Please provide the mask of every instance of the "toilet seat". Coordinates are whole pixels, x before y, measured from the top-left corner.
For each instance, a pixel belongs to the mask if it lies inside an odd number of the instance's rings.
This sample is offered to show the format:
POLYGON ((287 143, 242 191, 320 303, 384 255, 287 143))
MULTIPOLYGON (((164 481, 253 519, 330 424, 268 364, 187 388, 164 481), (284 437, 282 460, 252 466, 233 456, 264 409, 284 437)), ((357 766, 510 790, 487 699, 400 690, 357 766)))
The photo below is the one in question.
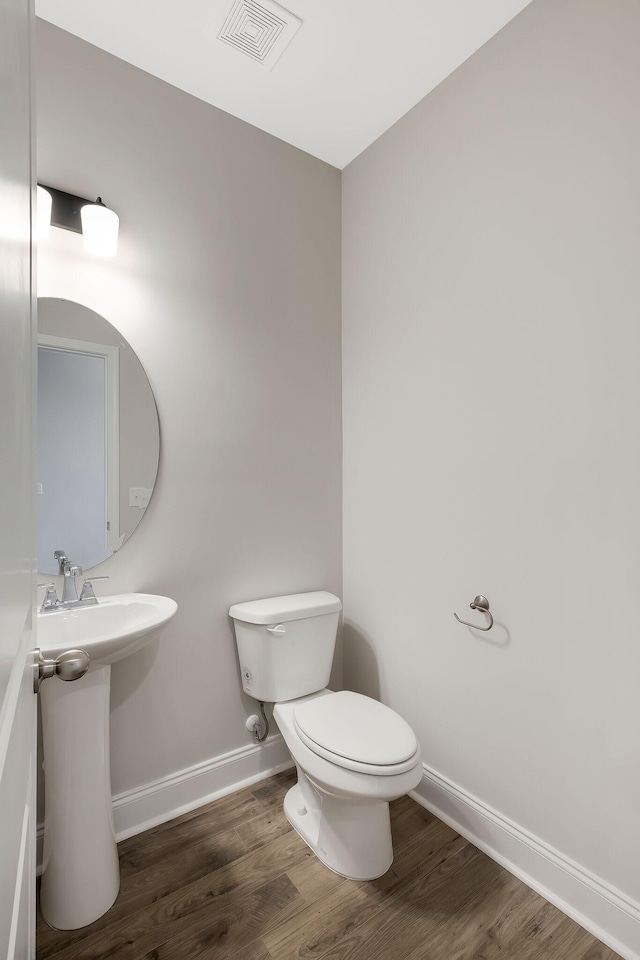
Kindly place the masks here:
POLYGON ((406 721, 388 707, 373 699, 350 691, 341 691, 312 699, 298 705, 293 712, 294 727, 301 740, 316 754, 346 769, 381 776, 395 776, 413 768, 421 755, 415 734, 406 721))

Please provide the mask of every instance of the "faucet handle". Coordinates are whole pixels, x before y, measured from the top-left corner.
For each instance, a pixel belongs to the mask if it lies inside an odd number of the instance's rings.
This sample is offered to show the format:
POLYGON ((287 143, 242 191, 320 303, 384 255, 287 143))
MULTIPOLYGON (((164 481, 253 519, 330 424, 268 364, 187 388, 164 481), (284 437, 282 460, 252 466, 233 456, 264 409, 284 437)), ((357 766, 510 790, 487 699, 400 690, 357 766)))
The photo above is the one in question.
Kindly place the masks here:
POLYGON ((97 602, 93 588, 93 582, 96 581, 109 579, 109 576, 96 576, 96 577, 85 578, 81 591, 80 600, 89 600, 93 599, 97 602))
POLYGON ((83 568, 79 565, 72 565, 69 569, 70 576, 75 577, 83 575, 83 568))
POLYGON ((58 605, 60 601, 57 595, 55 586, 53 582, 49 583, 41 583, 37 584, 38 588, 46 588, 45 596, 40 609, 42 611, 58 605))

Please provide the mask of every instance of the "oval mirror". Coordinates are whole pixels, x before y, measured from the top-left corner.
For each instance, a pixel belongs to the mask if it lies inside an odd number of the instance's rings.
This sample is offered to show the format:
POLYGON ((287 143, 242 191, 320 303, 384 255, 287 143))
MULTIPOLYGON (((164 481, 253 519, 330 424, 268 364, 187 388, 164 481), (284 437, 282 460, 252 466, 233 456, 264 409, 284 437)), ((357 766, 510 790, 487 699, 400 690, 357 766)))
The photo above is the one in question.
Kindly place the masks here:
POLYGON ((159 464, 159 423, 154 397, 143 367, 129 344, 105 318, 79 303, 55 298, 38 298, 38 568, 41 573, 57 575, 60 569, 53 553, 62 549, 71 561, 87 571, 119 550, 140 523, 152 494, 159 464))

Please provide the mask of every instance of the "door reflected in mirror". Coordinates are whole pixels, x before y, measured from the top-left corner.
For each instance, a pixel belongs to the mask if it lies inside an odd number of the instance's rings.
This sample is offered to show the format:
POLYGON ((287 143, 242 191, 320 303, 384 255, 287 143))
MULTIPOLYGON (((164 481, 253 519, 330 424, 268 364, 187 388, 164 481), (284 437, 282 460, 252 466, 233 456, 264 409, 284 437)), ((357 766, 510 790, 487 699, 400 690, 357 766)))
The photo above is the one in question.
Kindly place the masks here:
POLYGON ((53 298, 38 299, 38 570, 51 576, 60 572, 53 551, 63 549, 72 562, 88 569, 102 562, 123 546, 141 521, 153 492, 159 461, 159 426, 156 406, 147 376, 132 348, 107 320, 79 303, 53 298))

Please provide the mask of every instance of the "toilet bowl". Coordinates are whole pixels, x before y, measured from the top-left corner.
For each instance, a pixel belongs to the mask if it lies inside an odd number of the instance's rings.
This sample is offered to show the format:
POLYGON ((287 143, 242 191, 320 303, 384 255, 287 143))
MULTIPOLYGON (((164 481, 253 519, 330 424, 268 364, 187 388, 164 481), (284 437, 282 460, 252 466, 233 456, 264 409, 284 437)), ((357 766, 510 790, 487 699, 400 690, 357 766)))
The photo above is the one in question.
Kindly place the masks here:
POLYGON ((413 731, 397 714, 378 702, 358 694, 344 691, 336 693, 326 689, 300 699, 274 704, 274 717, 296 765, 298 781, 285 796, 284 811, 288 820, 322 862, 335 872, 350 879, 367 880, 381 876, 391 865, 393 857, 389 810, 389 802, 402 796, 417 786, 422 776, 421 752, 413 731), (347 714, 352 722, 347 738, 339 736, 339 726, 347 714), (308 734, 311 729, 321 744, 308 734), (373 748, 370 734, 374 730, 373 748))
POLYGON ((274 717, 297 768, 298 781, 287 793, 283 809, 289 821, 322 862, 337 873, 350 879, 367 880, 383 875, 393 860, 389 803, 418 786, 422 775, 421 751, 411 727, 393 710, 373 699, 348 691, 327 690, 335 644, 341 602, 334 594, 318 591, 235 604, 229 612, 234 622, 243 691, 258 701, 274 703, 274 717))

